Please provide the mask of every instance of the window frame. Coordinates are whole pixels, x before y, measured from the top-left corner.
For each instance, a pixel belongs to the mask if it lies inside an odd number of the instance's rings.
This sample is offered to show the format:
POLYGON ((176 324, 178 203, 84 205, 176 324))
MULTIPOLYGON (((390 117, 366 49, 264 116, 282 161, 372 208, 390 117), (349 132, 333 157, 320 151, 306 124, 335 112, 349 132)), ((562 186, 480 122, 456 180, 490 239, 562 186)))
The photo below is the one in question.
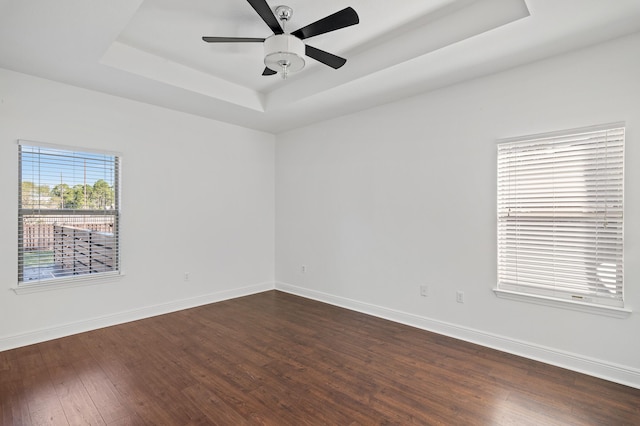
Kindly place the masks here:
POLYGON ((123 276, 121 243, 122 237, 122 204, 121 200, 122 184, 122 155, 118 152, 83 147, 55 144, 20 139, 17 141, 18 165, 17 241, 16 283, 11 289, 18 294, 22 294, 54 289, 84 286, 112 281, 123 276), (24 280, 24 252, 23 217, 30 216, 52 217, 57 216, 72 217, 113 217, 113 228, 111 232, 114 238, 113 251, 113 270, 95 271, 77 274, 70 274, 60 277, 42 279, 24 280), (113 209, 100 209, 94 208, 88 209, 72 208, 68 209, 24 207, 23 202, 23 147, 57 151, 73 153, 73 159, 89 156, 102 155, 106 157, 112 157, 113 165, 113 209))
MULTIPOLYGON (((514 300, 559 307, 622 318, 630 314, 631 310, 624 306, 624 289, 623 270, 620 275, 621 285, 619 301, 611 303, 602 299, 587 297, 574 297, 568 290, 540 291, 533 286, 527 289, 527 285, 519 282, 515 284, 501 281, 504 277, 504 253, 507 248, 511 247, 504 242, 505 237, 509 232, 504 229, 506 221, 501 215, 500 204, 505 198, 510 197, 511 189, 502 191, 500 180, 500 170, 496 176, 497 191, 496 195, 497 209, 496 213, 497 257, 497 276, 496 285, 493 290, 498 297, 514 300)), ((604 132, 621 128, 623 132, 622 141, 622 154, 621 167, 622 171, 621 196, 622 203, 624 198, 624 155, 625 123, 618 122, 609 124, 572 129, 548 133, 497 140, 497 171, 501 166, 501 146, 509 148, 538 141, 556 143, 564 138, 578 137, 594 132, 604 132)), ((622 204, 620 223, 620 267, 622 271, 624 257, 624 230, 623 225, 624 205, 622 204)), ((548 163, 556 165, 561 161, 555 155, 548 163)), ((585 242, 585 250, 594 249, 589 244, 585 242)), ((551 220, 543 223, 558 224, 551 220)), ((555 240, 547 246, 557 244, 555 240)), ((589 195, 590 199, 597 195, 589 195)), ((586 283, 585 288, 590 286, 586 283)))

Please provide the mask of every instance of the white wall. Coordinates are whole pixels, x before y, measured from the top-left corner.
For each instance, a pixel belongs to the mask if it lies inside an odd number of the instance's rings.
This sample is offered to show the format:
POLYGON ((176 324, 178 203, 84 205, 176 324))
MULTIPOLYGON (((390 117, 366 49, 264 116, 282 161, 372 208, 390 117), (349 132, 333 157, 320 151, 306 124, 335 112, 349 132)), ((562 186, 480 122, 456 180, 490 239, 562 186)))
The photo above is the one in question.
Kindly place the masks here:
POLYGON ((73 87, 0 69, 0 246, 0 350, 83 330, 271 288, 274 277, 274 136, 267 134, 73 87), (18 295, 9 289, 16 284, 17 188, 18 184, 17 139, 119 151, 123 158, 123 179, 122 260, 125 276, 116 281, 85 287, 18 295), (190 272, 190 282, 183 281, 183 272, 190 272))
POLYGON ((276 283, 280 289, 394 319, 640 387, 640 221, 640 34, 583 50, 280 135, 276 145, 276 283), (497 298, 492 291, 496 283, 496 139, 581 127, 625 120, 627 127, 625 217, 625 305, 635 310, 629 318, 621 319, 497 298), (456 289, 465 292, 465 304, 455 303, 456 289), (420 284, 429 285, 429 298, 419 297, 420 284), (301 273, 303 263, 308 271, 301 273))
POLYGON ((638 247, 640 239, 640 135, 640 34, 599 46, 284 134, 276 138, 267 134, 101 94, 0 69, 0 350, 101 326, 271 288, 274 280, 274 234, 277 288, 514 352, 640 387, 640 269, 638 247), (627 306, 635 310, 629 318, 619 319, 496 298, 491 290, 496 282, 495 139, 626 120, 625 278, 627 306), (123 278, 100 285, 19 295, 10 290, 16 281, 17 190, 17 138, 118 151, 123 153, 123 278), (455 290, 465 291, 466 303, 455 303, 455 290), (428 284, 430 297, 420 298, 418 286, 428 284), (191 272, 191 281, 183 282, 183 272, 191 272), (191 214, 202 219, 185 220, 191 214))

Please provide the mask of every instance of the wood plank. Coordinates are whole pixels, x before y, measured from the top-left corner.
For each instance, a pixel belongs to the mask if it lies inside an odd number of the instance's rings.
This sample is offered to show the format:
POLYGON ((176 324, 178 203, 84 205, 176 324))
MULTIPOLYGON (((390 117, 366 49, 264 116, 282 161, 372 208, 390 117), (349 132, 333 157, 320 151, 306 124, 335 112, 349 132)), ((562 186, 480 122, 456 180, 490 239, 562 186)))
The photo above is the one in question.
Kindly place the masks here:
POLYGON ((77 338, 69 337, 70 338, 59 339, 41 344, 40 348, 44 362, 47 366, 52 382, 68 421, 72 424, 104 425, 105 422, 93 402, 82 381, 81 376, 91 376, 91 371, 80 370, 76 371, 76 367, 80 366, 80 362, 85 356, 86 350, 77 338))
POLYGON ((16 349, 16 355, 17 365, 21 374, 25 398, 27 402, 30 416, 33 424, 42 425, 63 425, 68 424, 62 405, 56 393, 47 368, 42 358, 39 345, 34 345, 23 348, 16 349))
MULTIPOLYGON (((149 384, 145 381, 149 378, 136 369, 137 359, 144 359, 147 353, 147 348, 138 345, 132 334, 127 334, 133 324, 129 323, 120 326, 99 330, 99 345, 88 345, 89 350, 96 361, 102 368, 117 393, 118 404, 124 406, 130 417, 143 419, 150 424, 179 424, 184 422, 182 417, 176 417, 169 407, 165 406, 158 399, 154 389, 150 389, 149 384)), ((159 368, 156 364, 148 363, 148 369, 159 368)), ((89 341, 91 336, 82 336, 85 344, 89 341)), ((161 387, 160 391, 171 391, 161 387)), ((169 392, 168 397, 173 396, 173 392, 169 392)), ((118 423, 121 419, 111 422, 118 423)))
POLYGON ((16 355, 19 351, 5 351, 0 353, 0 424, 5 425, 28 425, 32 423, 27 400, 20 371, 17 367, 17 362, 16 355))

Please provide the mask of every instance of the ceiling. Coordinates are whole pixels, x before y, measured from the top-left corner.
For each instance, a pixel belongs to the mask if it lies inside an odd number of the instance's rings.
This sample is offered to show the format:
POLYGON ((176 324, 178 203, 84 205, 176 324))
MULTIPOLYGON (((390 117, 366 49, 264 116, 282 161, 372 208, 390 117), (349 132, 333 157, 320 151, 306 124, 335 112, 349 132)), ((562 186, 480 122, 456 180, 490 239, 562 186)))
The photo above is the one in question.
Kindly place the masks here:
MULTIPOLYGON (((405 0, 394 2, 375 0, 325 0, 321 2, 286 0, 295 12, 285 29, 290 32, 351 5, 358 13, 361 24, 304 40, 308 44, 346 58, 347 64, 336 71, 308 57, 305 69, 283 81, 279 76, 263 77, 263 52, 261 43, 204 44, 202 35, 265 38, 273 33, 245 0, 0 0, 0 67, 267 132, 277 133, 509 68, 628 34, 640 30, 640 0, 405 0)), ((273 9, 285 0, 266 0, 273 9)))

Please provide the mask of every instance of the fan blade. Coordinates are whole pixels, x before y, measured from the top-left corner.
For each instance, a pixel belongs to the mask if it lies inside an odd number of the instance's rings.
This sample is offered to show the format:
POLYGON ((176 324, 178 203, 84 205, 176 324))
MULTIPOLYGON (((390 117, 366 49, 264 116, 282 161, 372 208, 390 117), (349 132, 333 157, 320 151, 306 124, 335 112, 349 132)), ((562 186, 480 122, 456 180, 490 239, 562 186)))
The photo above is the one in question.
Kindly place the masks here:
POLYGON ((343 58, 313 47, 306 44, 305 51, 306 55, 335 69, 342 67, 347 61, 347 60, 343 58))
POLYGON ((209 43, 223 43, 246 42, 264 42, 265 38, 252 38, 230 37, 215 37, 203 36, 202 40, 209 43))
POLYGON ((254 9, 263 20, 271 29, 275 34, 283 34, 284 32, 270 7, 265 0, 247 0, 248 2, 254 9))
POLYGON ((266 66, 262 74, 264 76, 268 76, 277 74, 277 72, 267 67, 266 66))
POLYGON ((355 10, 348 6, 347 8, 328 16, 304 27, 299 29, 291 34, 301 39, 304 39, 336 30, 357 24, 359 23, 359 18, 355 10))

